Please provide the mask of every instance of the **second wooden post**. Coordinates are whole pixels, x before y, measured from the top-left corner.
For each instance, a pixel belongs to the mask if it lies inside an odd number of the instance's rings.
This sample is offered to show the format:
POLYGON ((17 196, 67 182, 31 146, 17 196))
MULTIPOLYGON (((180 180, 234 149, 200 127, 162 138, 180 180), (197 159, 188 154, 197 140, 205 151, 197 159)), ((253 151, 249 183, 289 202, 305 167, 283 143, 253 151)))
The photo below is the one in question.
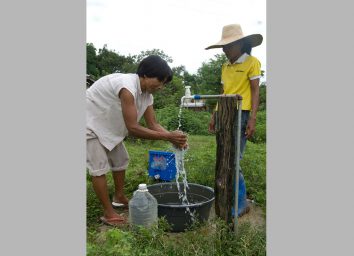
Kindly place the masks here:
POLYGON ((235 174, 235 155, 236 149, 235 140, 236 136, 235 127, 235 123, 237 122, 235 113, 236 111, 237 99, 229 97, 221 98, 218 102, 218 110, 215 117, 217 150, 216 151, 215 181, 214 191, 215 190, 215 214, 228 223, 232 222, 231 210, 233 199, 233 182, 235 174))

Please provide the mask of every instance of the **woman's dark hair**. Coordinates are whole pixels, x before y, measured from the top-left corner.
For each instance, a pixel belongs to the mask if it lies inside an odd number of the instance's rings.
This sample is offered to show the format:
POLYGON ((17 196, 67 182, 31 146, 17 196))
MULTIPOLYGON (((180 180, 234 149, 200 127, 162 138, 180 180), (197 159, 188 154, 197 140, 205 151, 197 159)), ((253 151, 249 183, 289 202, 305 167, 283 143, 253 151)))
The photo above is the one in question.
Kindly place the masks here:
POLYGON ((166 78, 165 84, 169 83, 172 79, 173 78, 173 74, 171 69, 168 65, 167 62, 160 57, 156 55, 150 55, 142 60, 139 65, 136 73, 139 77, 143 77, 145 76, 151 78, 155 78, 155 77, 161 82, 165 80, 166 78))
POLYGON ((243 40, 242 41, 241 53, 243 54, 244 53, 250 54, 248 55, 251 55, 252 47, 251 42, 249 40, 245 39, 243 40))
POLYGON ((224 47, 229 47, 237 45, 240 45, 241 49, 240 48, 241 54, 246 53, 250 55, 251 55, 252 47, 252 45, 250 41, 246 38, 243 39, 238 40, 234 42, 232 42, 230 43, 225 45, 224 47))

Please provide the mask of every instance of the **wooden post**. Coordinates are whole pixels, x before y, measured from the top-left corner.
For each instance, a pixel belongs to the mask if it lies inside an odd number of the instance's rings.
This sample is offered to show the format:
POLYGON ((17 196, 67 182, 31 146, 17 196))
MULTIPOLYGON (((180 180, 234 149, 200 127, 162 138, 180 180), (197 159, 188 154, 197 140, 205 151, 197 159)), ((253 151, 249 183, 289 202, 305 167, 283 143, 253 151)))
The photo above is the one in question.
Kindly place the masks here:
POLYGON ((214 188, 215 192, 215 211, 216 215, 226 221, 226 223, 232 223, 231 208, 233 206, 232 202, 233 194, 233 182, 235 174, 235 153, 236 149, 235 140, 236 135, 235 132, 235 122, 237 122, 235 112, 236 110, 237 98, 228 98, 220 98, 218 102, 218 110, 215 117, 216 131, 216 140, 217 146, 216 155, 215 178, 215 184, 214 188))

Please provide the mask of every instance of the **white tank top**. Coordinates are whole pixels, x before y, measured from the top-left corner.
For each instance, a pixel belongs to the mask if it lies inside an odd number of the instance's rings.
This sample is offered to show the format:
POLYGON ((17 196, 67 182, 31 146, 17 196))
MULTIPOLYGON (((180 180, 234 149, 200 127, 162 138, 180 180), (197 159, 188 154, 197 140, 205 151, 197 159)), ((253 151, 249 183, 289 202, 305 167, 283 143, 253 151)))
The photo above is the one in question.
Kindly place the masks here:
POLYGON ((117 73, 105 76, 96 81, 91 87, 86 90, 86 119, 87 129, 92 130, 97 136, 101 144, 109 150, 111 150, 122 141, 129 134, 124 121, 121 106, 121 101, 118 95, 121 89, 124 88, 130 91, 134 98, 135 104, 137 108, 137 123, 141 118, 149 105, 153 105, 153 96, 149 93, 141 91, 139 76, 136 74, 126 74, 117 73))

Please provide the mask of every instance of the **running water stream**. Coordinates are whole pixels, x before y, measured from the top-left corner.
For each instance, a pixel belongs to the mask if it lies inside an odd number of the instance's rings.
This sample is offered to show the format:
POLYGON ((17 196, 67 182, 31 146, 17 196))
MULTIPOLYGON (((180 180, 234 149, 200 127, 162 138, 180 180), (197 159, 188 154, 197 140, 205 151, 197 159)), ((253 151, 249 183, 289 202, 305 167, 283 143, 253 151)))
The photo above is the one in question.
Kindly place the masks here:
MULTIPOLYGON (((176 183, 178 191, 179 197, 182 201, 182 205, 188 205, 186 206, 186 210, 190 215, 191 217, 193 222, 195 221, 195 217, 193 212, 191 212, 190 208, 187 206, 190 205, 190 204, 187 197, 187 189, 189 189, 187 178, 187 174, 184 165, 184 156, 188 148, 184 149, 180 149, 173 146, 173 150, 175 154, 176 166, 176 183), (181 190, 179 182, 180 178, 181 180, 182 178, 183 186, 184 184, 182 192, 181 190)), ((179 111, 178 118, 178 122, 179 124, 177 130, 180 130, 181 126, 182 111, 183 105, 181 104, 179 111)))

